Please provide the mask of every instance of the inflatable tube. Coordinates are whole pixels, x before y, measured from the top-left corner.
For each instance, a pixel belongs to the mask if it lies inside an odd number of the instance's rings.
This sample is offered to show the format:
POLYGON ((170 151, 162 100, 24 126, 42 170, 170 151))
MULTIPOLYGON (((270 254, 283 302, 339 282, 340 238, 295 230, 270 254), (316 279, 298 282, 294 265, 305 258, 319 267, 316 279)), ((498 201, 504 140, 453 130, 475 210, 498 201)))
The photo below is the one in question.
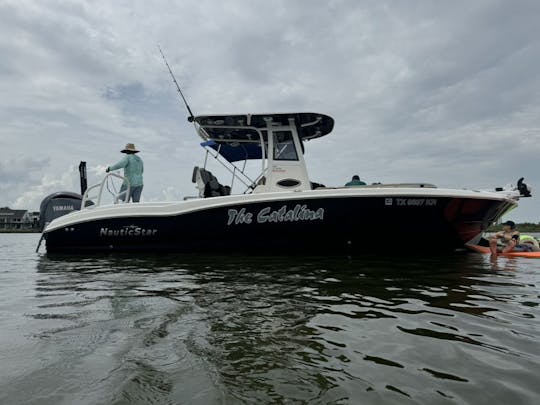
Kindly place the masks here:
MULTIPOLYGON (((512 257, 539 258, 540 260, 540 252, 510 252, 508 253, 498 253, 497 256, 512 257)), ((484 254, 491 254, 490 248, 485 246, 473 245, 467 244, 466 247, 476 252, 484 254)))

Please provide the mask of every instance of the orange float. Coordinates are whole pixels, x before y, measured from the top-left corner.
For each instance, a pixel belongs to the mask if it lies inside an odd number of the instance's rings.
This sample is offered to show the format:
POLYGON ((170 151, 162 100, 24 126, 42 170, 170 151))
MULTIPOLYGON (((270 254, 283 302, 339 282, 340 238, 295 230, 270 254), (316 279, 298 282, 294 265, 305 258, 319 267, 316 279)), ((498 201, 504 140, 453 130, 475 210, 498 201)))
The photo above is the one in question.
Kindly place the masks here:
MULTIPOLYGON (((519 257, 532 258, 536 258, 540 259, 540 252, 509 252, 507 253, 498 253, 497 256, 510 257, 519 257)), ((479 253, 487 254, 491 254, 490 247, 481 246, 477 245, 467 244, 466 247, 470 249, 479 253)))

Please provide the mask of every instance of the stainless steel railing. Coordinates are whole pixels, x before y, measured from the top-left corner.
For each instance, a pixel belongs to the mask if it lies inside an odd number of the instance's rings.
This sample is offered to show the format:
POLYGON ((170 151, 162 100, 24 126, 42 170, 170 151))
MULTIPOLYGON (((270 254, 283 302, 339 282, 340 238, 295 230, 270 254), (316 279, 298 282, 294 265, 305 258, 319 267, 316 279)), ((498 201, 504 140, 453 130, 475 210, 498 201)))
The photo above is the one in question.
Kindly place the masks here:
POLYGON ((120 192, 112 191, 107 187, 108 191, 113 195, 114 204, 118 204, 120 201, 127 202, 129 198, 130 194, 130 184, 128 179, 118 174, 110 172, 111 173, 107 173, 101 182, 90 187, 86 191, 83 196, 81 206, 81 210, 92 207, 100 206, 102 198, 104 188, 107 183, 111 177, 115 177, 121 179, 126 185, 126 189, 120 192), (98 193, 94 196, 90 196, 90 192, 98 188, 98 193), (91 200, 95 203, 87 207, 87 201, 91 200))

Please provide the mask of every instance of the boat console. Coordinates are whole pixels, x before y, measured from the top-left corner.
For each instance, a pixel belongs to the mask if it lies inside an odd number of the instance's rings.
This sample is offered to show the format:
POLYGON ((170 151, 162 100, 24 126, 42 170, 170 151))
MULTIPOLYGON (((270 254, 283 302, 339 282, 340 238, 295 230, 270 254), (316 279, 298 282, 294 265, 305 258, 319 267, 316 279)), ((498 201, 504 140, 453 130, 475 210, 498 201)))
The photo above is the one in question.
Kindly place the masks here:
POLYGON ((197 132, 205 140, 201 145, 210 153, 234 175, 231 185, 236 177, 248 187, 244 193, 250 192, 259 193, 289 191, 304 191, 314 189, 313 185, 321 186, 310 181, 304 158, 304 147, 303 142, 329 134, 333 128, 334 123, 332 118, 323 114, 307 113, 291 113, 287 114, 262 114, 197 116, 194 120, 197 132), (261 160, 261 171, 257 179, 251 179, 245 172, 245 162, 251 159, 261 160), (242 160, 244 164, 241 169, 234 163, 242 160))

